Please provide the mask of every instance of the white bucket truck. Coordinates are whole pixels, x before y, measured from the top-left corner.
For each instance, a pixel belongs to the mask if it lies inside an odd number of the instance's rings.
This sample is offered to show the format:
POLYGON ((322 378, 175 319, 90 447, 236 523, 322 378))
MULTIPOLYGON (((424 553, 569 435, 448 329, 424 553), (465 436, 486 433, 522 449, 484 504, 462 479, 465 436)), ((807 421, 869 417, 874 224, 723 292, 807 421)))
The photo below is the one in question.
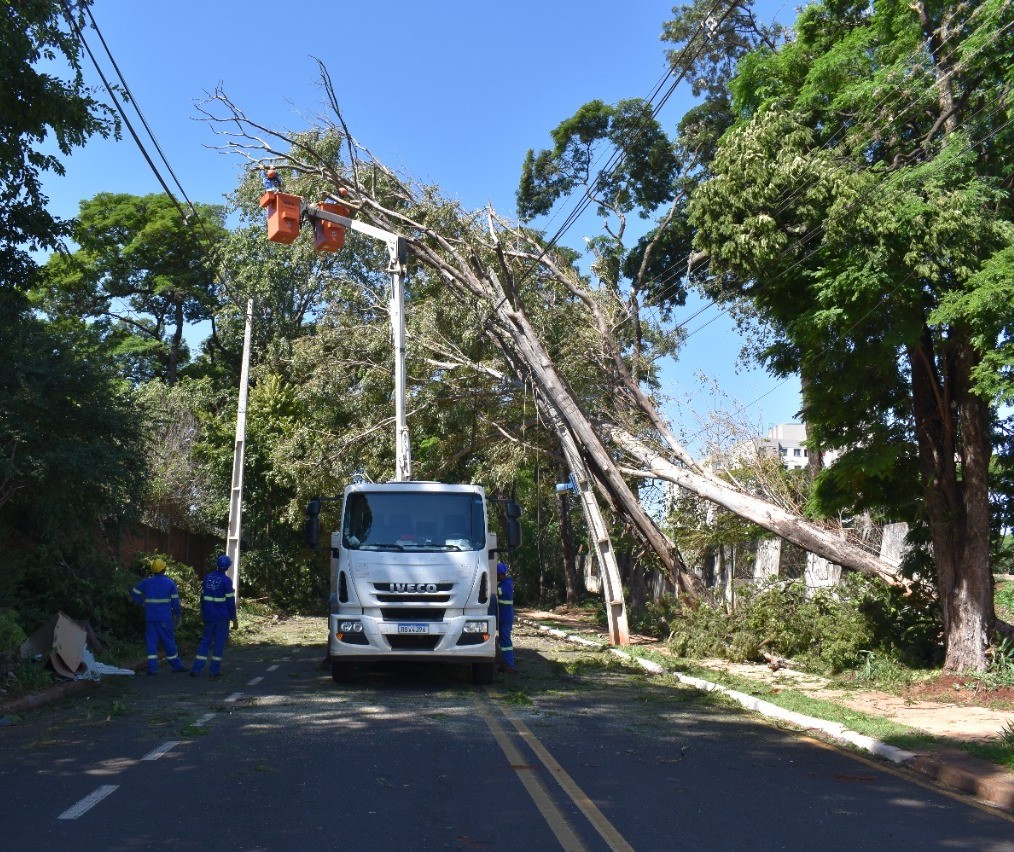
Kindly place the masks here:
MULTIPOLYGON (((491 531, 489 506, 482 486, 416 481, 369 482, 358 479, 343 490, 340 529, 331 535, 329 640, 328 653, 334 682, 348 682, 353 676, 355 664, 386 661, 429 661, 470 664, 475 683, 492 683, 495 663, 496 619, 489 605, 496 591, 497 536, 491 531)), ((520 507, 512 501, 502 500, 504 509, 507 550, 520 545, 520 507)), ((307 544, 316 548, 322 499, 314 498, 307 507, 307 544)))

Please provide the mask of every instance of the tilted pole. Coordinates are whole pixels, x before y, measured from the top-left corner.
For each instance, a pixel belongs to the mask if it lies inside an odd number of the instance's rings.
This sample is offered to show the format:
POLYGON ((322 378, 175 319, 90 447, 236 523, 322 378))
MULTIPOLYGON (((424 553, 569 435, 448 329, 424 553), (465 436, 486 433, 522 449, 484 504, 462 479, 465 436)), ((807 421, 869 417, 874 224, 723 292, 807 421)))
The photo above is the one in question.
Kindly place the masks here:
POLYGON ((230 504, 229 522, 226 546, 226 554, 231 558, 231 565, 227 572, 235 588, 237 604, 239 600, 239 575, 244 463, 250 353, 252 332, 253 302, 252 298, 247 302, 238 403, 230 504))
POLYGON ((554 430, 559 438, 566 462, 571 472, 576 495, 580 500, 602 580, 602 589, 607 617, 607 624, 611 643, 615 645, 630 645, 630 640, 624 595, 619 571, 608 528, 597 501, 591 479, 574 437, 556 413, 548 404, 547 407, 554 430))

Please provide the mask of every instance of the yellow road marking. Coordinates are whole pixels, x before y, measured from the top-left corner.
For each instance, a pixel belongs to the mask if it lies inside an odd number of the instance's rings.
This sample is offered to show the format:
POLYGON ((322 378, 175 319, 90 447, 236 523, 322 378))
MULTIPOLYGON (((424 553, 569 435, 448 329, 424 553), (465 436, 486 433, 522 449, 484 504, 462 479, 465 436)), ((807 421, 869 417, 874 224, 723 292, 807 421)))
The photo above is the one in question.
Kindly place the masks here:
POLYGON ((503 728, 484 703, 476 702, 479 714, 491 732, 533 801, 564 850, 568 852, 585 852, 586 848, 576 834, 564 815, 555 804, 542 784, 532 771, 533 767, 526 765, 523 757, 503 728))
POLYGON ((540 741, 511 709, 505 706, 500 709, 510 721, 523 739, 535 753, 547 769, 612 850, 619 852, 634 852, 633 847, 629 844, 556 760, 540 741))

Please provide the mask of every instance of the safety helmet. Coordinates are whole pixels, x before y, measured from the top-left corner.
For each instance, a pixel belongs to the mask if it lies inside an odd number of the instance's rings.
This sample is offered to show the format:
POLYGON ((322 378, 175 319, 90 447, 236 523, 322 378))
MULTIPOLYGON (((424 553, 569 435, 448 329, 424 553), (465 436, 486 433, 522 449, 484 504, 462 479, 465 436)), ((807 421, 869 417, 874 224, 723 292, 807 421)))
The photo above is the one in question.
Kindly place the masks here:
POLYGON ((508 574, 508 568, 506 564, 502 562, 497 562, 497 575, 504 574, 508 574))
POLYGON ((223 554, 217 557, 216 566, 220 569, 228 569, 232 565, 232 561, 228 555, 223 554))
POLYGON ((155 558, 151 564, 151 570, 156 573, 161 573, 165 571, 167 566, 164 560, 160 558, 155 558))

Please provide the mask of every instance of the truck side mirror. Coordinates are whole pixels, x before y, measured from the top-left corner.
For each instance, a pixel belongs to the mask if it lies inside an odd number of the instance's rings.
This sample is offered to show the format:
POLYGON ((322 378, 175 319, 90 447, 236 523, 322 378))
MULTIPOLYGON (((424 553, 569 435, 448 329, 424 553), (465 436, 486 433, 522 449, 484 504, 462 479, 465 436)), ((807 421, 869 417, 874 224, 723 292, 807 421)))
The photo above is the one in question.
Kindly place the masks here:
POLYGON ((511 550, 515 549, 521 545, 521 525, 518 519, 514 517, 508 517, 506 524, 506 529, 507 549, 511 550))
POLYGON ((319 531, 319 517, 321 505, 320 499, 316 498, 312 498, 308 503, 305 514, 306 518, 305 531, 305 538, 306 544, 309 548, 316 549, 318 545, 319 531))
POLYGON ((522 509, 520 505, 514 501, 508 500, 505 504, 505 510, 508 519, 518 519, 522 517, 522 509))

